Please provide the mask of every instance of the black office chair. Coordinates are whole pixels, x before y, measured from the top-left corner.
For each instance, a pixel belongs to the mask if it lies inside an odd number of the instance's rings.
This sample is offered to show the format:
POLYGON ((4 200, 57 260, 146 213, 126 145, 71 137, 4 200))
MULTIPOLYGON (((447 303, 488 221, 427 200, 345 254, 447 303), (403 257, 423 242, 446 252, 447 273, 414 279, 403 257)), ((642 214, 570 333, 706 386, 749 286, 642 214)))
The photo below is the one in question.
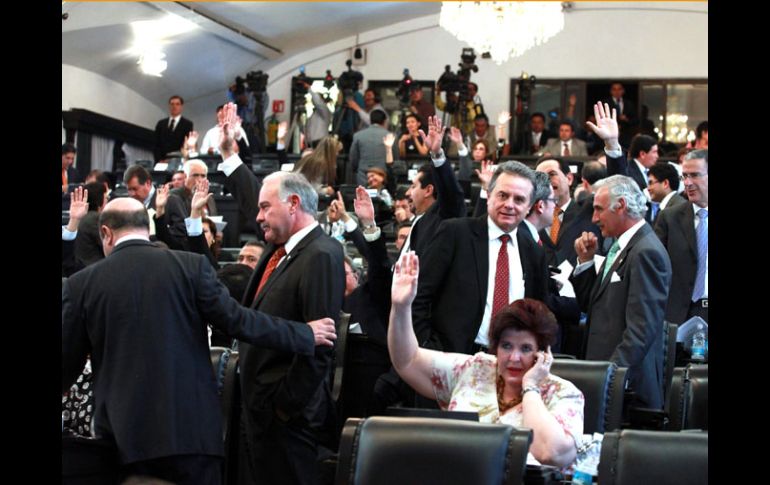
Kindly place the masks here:
POLYGON ((222 409, 222 422, 223 440, 225 448, 225 460, 223 470, 225 484, 237 484, 238 452, 239 426, 241 404, 238 372, 239 352, 223 347, 212 347, 210 350, 213 370, 217 383, 217 390, 220 397, 222 409))
POLYGON ((663 390, 664 402, 671 386, 675 364, 676 354, 676 337, 678 325, 664 321, 663 346, 663 353, 664 357, 663 362, 664 384, 663 390))
POLYGON ((688 366, 688 373, 689 387, 685 403, 685 410, 684 429, 693 429, 708 430, 708 365, 692 364, 688 366))
POLYGON ((372 417, 364 420, 355 418, 348 419, 342 432, 335 484, 392 485, 466 483, 477 485, 522 484, 527 453, 532 440, 532 431, 528 429, 515 430, 512 426, 501 424, 483 424, 464 421, 421 418, 372 417))
POLYGON ((603 485, 702 485, 708 483, 708 432, 680 432, 629 430, 605 433, 603 440, 598 471, 598 482, 603 485))
POLYGON ((601 433, 619 428, 622 420, 623 404, 623 399, 626 377, 626 368, 618 368, 613 362, 560 359, 554 359, 551 369, 553 374, 571 382, 582 391, 585 399, 584 416, 584 434, 590 434, 597 432, 601 433))
POLYGON ((62 435, 62 485, 93 485, 118 484, 120 466, 118 456, 118 452, 114 442, 106 439, 92 439, 78 436, 62 435))
POLYGON ((668 418, 666 430, 671 431, 679 431, 684 428, 685 404, 688 388, 687 375, 687 369, 684 367, 676 367, 673 370, 671 383, 666 395, 665 408, 665 412, 668 418))

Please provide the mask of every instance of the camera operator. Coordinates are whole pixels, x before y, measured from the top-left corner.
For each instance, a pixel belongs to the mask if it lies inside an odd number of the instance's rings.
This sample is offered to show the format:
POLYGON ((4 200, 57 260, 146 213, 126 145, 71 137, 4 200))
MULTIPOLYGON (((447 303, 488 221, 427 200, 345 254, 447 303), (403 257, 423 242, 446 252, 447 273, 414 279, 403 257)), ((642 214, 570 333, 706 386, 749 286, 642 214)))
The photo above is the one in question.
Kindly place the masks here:
POLYGON ((352 144, 354 133, 359 129, 360 118, 358 112, 350 108, 350 101, 354 101, 356 105, 360 106, 364 105, 364 99, 359 90, 363 81, 363 76, 360 72, 352 70, 351 66, 352 61, 348 60, 346 63, 348 70, 341 73, 337 81, 337 84, 340 91, 338 97, 333 121, 334 125, 334 134, 338 135, 338 139, 343 143, 345 153, 350 153, 350 148, 352 144))
POLYGON ((423 99, 424 95, 421 86, 416 82, 411 84, 409 89, 410 111, 415 114, 419 118, 421 126, 428 126, 428 117, 435 117, 435 107, 427 101, 423 99))
POLYGON ((467 116, 466 121, 463 125, 462 118, 462 113, 458 105, 459 97, 457 92, 451 91, 445 91, 444 83, 439 79, 436 86, 437 92, 435 103, 437 109, 451 115, 447 122, 451 126, 460 129, 463 133, 468 134, 474 129, 474 120, 477 115, 484 113, 484 109, 477 94, 478 90, 478 84, 471 82, 468 83, 468 98, 466 102, 466 108, 467 116), (445 92, 446 102, 441 97, 441 92, 445 92))
POLYGON ((371 125, 370 114, 375 108, 381 110, 387 114, 387 112, 381 104, 381 99, 377 93, 372 89, 365 90, 363 98, 364 102, 363 108, 353 99, 348 100, 347 104, 349 108, 354 110, 358 115, 360 120, 358 130, 361 130, 371 125))
POLYGON ((332 113, 321 95, 312 89, 312 85, 304 80, 297 81, 302 84, 305 91, 309 92, 314 109, 312 115, 308 118, 305 128, 305 137, 306 145, 312 148, 316 148, 321 139, 325 136, 329 135, 329 127, 332 121, 332 113))

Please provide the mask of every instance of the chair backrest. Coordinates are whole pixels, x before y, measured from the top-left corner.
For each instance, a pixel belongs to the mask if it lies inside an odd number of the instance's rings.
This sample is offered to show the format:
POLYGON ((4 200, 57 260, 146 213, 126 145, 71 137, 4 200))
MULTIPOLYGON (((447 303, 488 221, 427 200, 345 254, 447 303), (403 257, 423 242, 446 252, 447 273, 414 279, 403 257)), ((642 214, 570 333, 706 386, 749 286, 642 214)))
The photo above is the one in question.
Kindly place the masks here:
POLYGON ((603 485, 700 485, 708 483, 708 432, 683 432, 623 430, 604 434, 598 471, 598 482, 603 485))
MULTIPOLYGON (((610 398, 614 388, 612 384, 618 367, 613 363, 605 361, 591 361, 564 359, 554 359, 551 369, 552 374, 572 382, 583 394, 585 399, 584 418, 584 433, 589 434, 596 432, 602 433, 607 429, 610 398)), ((619 404, 621 409, 617 410, 618 415, 622 414, 622 397, 619 404)), ((617 401, 613 401, 613 405, 618 404, 617 401)))
POLYGON ((514 429, 511 425, 474 423, 465 421, 423 418, 373 417, 364 420, 355 418, 348 419, 342 432, 335 483, 372 485, 469 483, 477 485, 522 484, 526 465, 526 458, 532 439, 532 431, 528 429, 514 429))
POLYGON ((678 431, 683 429, 684 425, 685 408, 684 407, 688 390, 687 371, 686 367, 677 367, 673 369, 671 384, 666 396, 665 407, 665 411, 668 417, 668 422, 666 429, 670 431, 678 431))
POLYGON ((685 402, 685 410, 684 429, 695 429, 708 430, 708 365, 694 365, 692 364, 688 366, 687 374, 689 383, 689 387, 685 402))
POLYGON ((671 386, 675 364, 676 352, 676 337, 678 325, 677 324, 664 321, 663 346, 663 370, 664 380, 663 395, 665 400, 671 386))

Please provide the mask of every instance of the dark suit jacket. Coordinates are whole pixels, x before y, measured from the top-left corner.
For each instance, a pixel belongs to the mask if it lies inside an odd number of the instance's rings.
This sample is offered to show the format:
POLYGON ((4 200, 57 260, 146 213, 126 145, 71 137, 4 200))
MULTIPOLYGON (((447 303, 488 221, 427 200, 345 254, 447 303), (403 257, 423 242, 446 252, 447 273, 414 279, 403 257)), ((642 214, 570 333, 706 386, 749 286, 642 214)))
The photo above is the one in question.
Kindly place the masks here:
POLYGON ((96 211, 89 211, 82 219, 78 227, 78 233, 75 242, 75 256, 80 263, 84 266, 88 266, 104 258, 104 254, 99 233, 98 223, 99 213, 96 211))
POLYGON ((183 117, 182 116, 173 131, 169 130, 169 126, 170 117, 165 117, 157 122, 155 129, 155 146, 154 150, 155 162, 166 158, 166 154, 170 152, 180 151, 184 143, 185 138, 193 128, 193 122, 183 117))
MULTIPOLYGON (((189 249, 189 245, 187 242, 187 232, 184 220, 189 217, 191 213, 192 193, 185 187, 181 187, 170 191, 166 206, 166 210, 164 217, 168 227, 168 232, 170 236, 177 239, 183 248, 189 249)), ((216 205, 213 198, 208 203, 208 207, 210 215, 217 215, 216 205)))
POLYGON ((556 245, 550 238, 550 234, 544 229, 540 231, 540 237, 543 242, 543 247, 548 257, 548 265, 557 266, 566 260, 575 267, 577 257, 574 247, 575 240, 584 232, 592 232, 597 236, 599 248, 603 246, 603 237, 597 225, 592 222, 593 212, 593 194, 580 202, 572 200, 564 214, 556 245))
POLYGON ((240 215, 249 227, 251 227, 259 239, 264 241, 264 237, 262 229, 255 221, 259 211, 258 201, 262 183, 251 170, 243 163, 225 180, 225 186, 238 203, 240 215))
POLYGON ((312 355, 315 351, 313 333, 307 325, 269 316, 243 307, 230 297, 227 289, 219 282, 209 262, 199 255, 161 249, 146 241, 132 240, 122 243, 105 259, 71 276, 62 288, 62 392, 66 391, 81 371, 89 354, 94 374, 94 426, 97 436, 111 438, 116 442, 121 461, 127 463, 180 454, 223 455, 221 408, 211 364, 206 325, 210 323, 232 336, 265 346, 312 355))
POLYGON ((624 152, 620 157, 616 158, 607 156, 607 177, 618 174, 628 176, 632 178, 643 191, 647 186, 647 178, 635 162, 628 160, 624 152))
MULTIPOLYGON (((636 106, 637 102, 624 97, 622 100, 623 102, 623 113, 628 119, 628 121, 619 121, 620 128, 632 127, 638 123, 638 118, 636 106)), ((619 117, 621 113, 618 104, 615 103, 614 98, 611 97, 604 99, 603 103, 609 104, 610 110, 616 109, 619 117)))
POLYGON ((513 149, 513 154, 527 155, 531 155, 535 153, 539 150, 543 150, 546 144, 548 139, 555 138, 553 134, 547 130, 543 131, 540 138, 540 145, 536 151, 532 143, 532 130, 528 129, 517 141, 513 149))
MULTIPOLYGON (((241 343, 239 347, 244 409, 249 439, 257 439, 275 417, 274 408, 280 409, 295 426, 320 431, 331 425, 334 419, 334 407, 331 398, 330 380, 332 349, 319 347, 313 356, 302 356, 241 343)), ((331 238, 318 226, 299 242, 272 274, 258 296, 253 298, 269 259, 277 248, 272 244, 267 247, 249 283, 244 296, 244 305, 270 314, 300 321, 308 321, 328 317, 338 320, 344 297, 345 278, 343 262, 343 249, 339 242, 331 238)))
MULTIPOLYGON (((458 218, 443 222, 420 262, 420 271, 418 291, 412 307, 414 327, 419 344, 424 347, 449 352, 472 353, 473 344, 482 320, 487 294, 489 245, 487 215, 477 218, 458 218)), ((544 253, 526 233, 527 228, 520 228, 517 232, 517 240, 524 278, 525 297, 544 301, 548 290, 548 272, 544 253)))
POLYGON ((671 287, 665 316, 667 320, 673 323, 682 323, 686 320, 690 305, 697 272, 698 256, 696 235, 694 225, 694 213, 692 204, 684 203, 673 207, 668 207, 659 213, 655 227, 655 231, 668 252, 672 267, 672 276, 671 287))
POLYGON ((388 256, 384 235, 371 242, 367 241, 359 228, 351 233, 345 233, 346 239, 352 240, 358 250, 367 261, 368 269, 367 278, 345 300, 343 310, 351 314, 350 323, 359 323, 363 332, 375 343, 387 350, 387 330, 391 303, 390 292, 392 281, 391 262, 388 256))
MULTIPOLYGON (((593 267, 571 277, 581 309, 588 314, 588 337, 586 360, 609 360, 622 367, 628 367, 630 387, 635 391, 642 407, 662 409, 663 375, 663 362, 662 341, 664 316, 671 278, 671 264, 664 248, 649 225, 645 223, 631 239, 625 248, 618 255, 603 282, 593 267), (617 273, 618 281, 612 282, 612 273, 617 273)), ((603 265, 598 274, 603 274, 603 265)))
POLYGON ((647 219, 654 228, 660 216, 660 214, 663 210, 667 210, 688 202, 686 198, 677 193, 675 193, 669 200, 665 208, 663 209, 659 209, 657 215, 653 220, 651 217, 651 207, 650 210, 650 218, 647 219), (651 221, 648 219, 652 219, 651 221))
POLYGON ((415 251, 418 256, 422 257, 427 246, 431 243, 440 223, 446 219, 464 217, 467 213, 465 204, 464 193, 458 182, 451 165, 448 160, 439 167, 433 167, 434 189, 437 194, 437 200, 412 227, 410 239, 410 248, 415 251))

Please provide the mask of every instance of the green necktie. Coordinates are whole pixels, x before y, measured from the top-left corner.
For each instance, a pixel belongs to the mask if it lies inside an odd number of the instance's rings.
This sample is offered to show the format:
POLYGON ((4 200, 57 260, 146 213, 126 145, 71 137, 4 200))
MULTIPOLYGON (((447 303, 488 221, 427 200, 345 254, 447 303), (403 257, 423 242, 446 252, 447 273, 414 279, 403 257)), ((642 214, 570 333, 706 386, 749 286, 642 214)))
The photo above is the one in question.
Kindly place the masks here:
POLYGON ((618 241, 616 240, 611 247, 609 251, 605 260, 604 273, 603 271, 602 281, 606 276, 609 270, 612 265, 619 250, 620 249, 618 241))

